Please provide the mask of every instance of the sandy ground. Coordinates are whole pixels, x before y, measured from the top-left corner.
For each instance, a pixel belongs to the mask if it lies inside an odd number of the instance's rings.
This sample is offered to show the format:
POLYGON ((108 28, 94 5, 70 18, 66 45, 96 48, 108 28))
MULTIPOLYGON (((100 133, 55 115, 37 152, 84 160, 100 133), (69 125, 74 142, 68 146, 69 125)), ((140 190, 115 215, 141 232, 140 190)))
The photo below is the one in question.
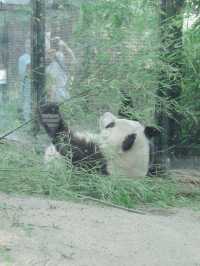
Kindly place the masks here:
POLYGON ((5 266, 9 265, 16 266, 36 265, 40 266, 140 266, 200 266, 200 212, 194 212, 187 209, 164 211, 142 215, 128 212, 112 208, 99 206, 57 201, 34 198, 18 197, 12 197, 4 194, 0 194, 0 266, 5 266))

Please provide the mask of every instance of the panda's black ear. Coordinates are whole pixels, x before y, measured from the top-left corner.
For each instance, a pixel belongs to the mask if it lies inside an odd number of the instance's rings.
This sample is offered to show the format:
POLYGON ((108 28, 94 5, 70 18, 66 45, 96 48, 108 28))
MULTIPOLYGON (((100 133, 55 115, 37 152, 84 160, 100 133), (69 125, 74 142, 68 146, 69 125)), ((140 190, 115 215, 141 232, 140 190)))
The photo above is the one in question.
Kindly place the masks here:
POLYGON ((149 139, 151 139, 151 138, 159 135, 160 133, 160 131, 156 128, 155 127, 147 126, 144 131, 145 136, 149 139))
POLYGON ((130 150, 134 143, 136 138, 136 134, 132 133, 134 134, 127 135, 122 144, 122 150, 125 152, 129 150, 130 150))

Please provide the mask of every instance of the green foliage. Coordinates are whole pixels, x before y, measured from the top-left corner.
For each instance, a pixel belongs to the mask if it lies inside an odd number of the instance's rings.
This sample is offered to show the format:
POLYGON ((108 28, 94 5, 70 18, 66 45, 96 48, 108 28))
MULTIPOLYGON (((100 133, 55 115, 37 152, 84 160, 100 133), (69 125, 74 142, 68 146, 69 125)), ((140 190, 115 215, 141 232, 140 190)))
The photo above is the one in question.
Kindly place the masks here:
POLYGON ((192 10, 192 11, 197 13, 197 15, 200 9, 200 4, 199 0, 188 0, 188 5, 192 10))
MULTIPOLYGON (((177 66, 170 63, 172 58, 176 64, 180 49, 177 56, 177 50, 161 58, 160 53, 162 46, 159 35, 159 13, 154 1, 128 0, 74 1, 70 0, 64 1, 59 0, 53 16, 55 25, 67 20, 70 15, 71 6, 80 12, 80 16, 73 24, 73 37, 70 41, 77 58, 78 69, 75 74, 71 92, 72 99, 62 106, 62 110, 67 121, 78 127, 85 129, 97 127, 97 118, 102 111, 110 111, 117 113, 121 103, 122 92, 126 92, 133 99, 133 107, 127 110, 130 118, 136 118, 146 123, 154 123, 155 102, 161 102, 165 107, 165 111, 170 117, 174 109, 181 114, 181 142, 185 144, 192 144, 196 145, 200 143, 200 104, 199 100, 200 96, 199 80, 200 64, 199 58, 200 52, 200 39, 199 24, 184 33, 181 65, 183 72, 177 74, 177 66), (156 93, 159 82, 163 82, 163 88, 170 88, 169 84, 164 80, 160 81, 159 75, 162 70, 168 74, 169 80, 174 79, 181 74, 182 92, 179 102, 160 97, 156 93), (76 97, 79 93, 86 92, 84 96, 76 97)), ((104 177, 74 169, 70 163, 64 159, 54 162, 49 166, 44 165, 43 158, 40 148, 27 145, 1 144, 0 163, 0 189, 5 192, 44 195, 59 199, 78 198, 80 194, 84 196, 90 196, 110 202, 129 207, 142 204, 147 204, 163 206, 175 206, 178 200, 183 203, 187 201, 186 197, 177 200, 176 183, 169 179, 153 179, 147 178, 140 180, 120 179, 116 177, 104 177)), ((20 124, 19 122, 16 105, 12 103, 0 110, 1 126, 1 133, 20 124)), ((173 23, 177 26, 179 22, 173 17, 173 23)), ((50 16, 46 19, 48 23, 52 17, 50 16)), ((167 41, 171 46, 169 35, 167 41)))
POLYGON ((159 206, 174 206, 176 203, 176 184, 169 179, 164 180, 160 179, 153 180, 149 178, 138 180, 125 179, 109 176, 101 176, 94 174, 90 174, 84 171, 80 171, 72 168, 70 163, 63 159, 56 160, 47 165, 44 164, 43 159, 43 155, 36 153, 35 147, 29 144, 23 145, 7 144, 1 144, 0 165, 0 190, 9 193, 20 193, 30 195, 41 195, 56 199, 75 199, 82 195, 83 197, 88 196, 103 200, 120 205, 128 207, 134 207, 139 204, 147 204, 159 206))
POLYGON ((193 98, 199 97, 198 79, 198 55, 199 35, 197 29, 191 29, 191 33, 184 32, 184 41, 182 46, 182 37, 177 35, 176 41, 176 30, 181 27, 183 21, 182 13, 176 10, 171 12, 177 16, 172 15, 162 26, 159 23, 159 16, 158 7, 154 1, 105 0, 101 1, 89 1, 83 2, 80 6, 80 16, 75 25, 74 38, 74 48, 77 53, 79 65, 79 69, 76 74, 72 89, 72 94, 77 95, 79 92, 90 91, 86 97, 72 102, 69 106, 68 102, 63 109, 69 119, 70 117, 81 126, 94 124, 100 112, 110 110, 116 114, 120 108, 122 97, 122 92, 126 92, 133 100, 133 108, 127 107, 126 112, 130 118, 136 118, 145 123, 154 123, 155 104, 160 103, 168 118, 177 120, 176 113, 180 118, 181 135, 180 138, 181 144, 188 144, 192 142, 196 145, 200 141, 196 133, 189 139, 190 128, 195 126, 197 132, 199 132, 198 126, 199 122, 199 106, 198 101, 193 105, 193 98), (177 99, 173 99, 174 90, 179 90, 179 85, 182 86, 182 95, 177 97, 177 99), (163 88, 162 97, 155 93, 159 86, 163 88), (159 35, 162 31, 164 39, 161 40, 159 35), (161 73, 165 73, 165 78, 161 78, 161 73), (192 126, 187 127, 188 123, 192 126))
POLYGON ((3 105, 3 103, 0 107, 0 122, 1 120, 0 132, 1 134, 5 133, 10 130, 11 130, 16 127, 20 125, 19 115, 19 111, 17 105, 15 101, 11 101, 9 104, 3 105))
POLYGON ((7 143, 1 144, 0 165, 0 190, 7 193, 47 196, 53 199, 67 200, 72 199, 76 200, 81 196, 83 199, 88 196, 108 202, 131 208, 138 206, 144 205, 162 207, 176 206, 178 205, 185 206, 191 202, 199 202, 199 197, 200 193, 192 194, 190 198, 184 195, 181 197, 177 188, 177 183, 173 181, 173 177, 163 179, 157 178, 147 178, 135 180, 134 179, 120 178, 116 176, 102 176, 72 167, 71 163, 65 158, 55 159, 48 164, 44 164, 43 153, 39 152, 38 147, 27 142, 26 144, 22 145, 12 143, 10 144, 7 143))
POLYGON ((183 68, 183 72, 184 76, 183 81, 183 89, 181 103, 181 108, 180 112, 183 114, 184 118, 182 122, 182 142, 187 145, 190 145, 192 149, 195 148, 193 152, 199 154, 200 148, 200 101, 197 99, 200 99, 200 85, 199 81, 200 65, 200 24, 197 23, 190 29, 185 32, 184 37, 184 45, 183 68))
POLYGON ((131 1, 123 0, 107 1, 97 1, 87 2, 81 5, 80 18, 76 28, 74 37, 77 51, 81 51, 81 55, 79 59, 81 67, 76 78, 72 92, 83 91, 90 89, 94 92, 95 96, 89 98, 86 104, 88 109, 88 113, 95 112, 97 116, 99 109, 107 110, 111 109, 115 114, 119 109, 121 98, 121 91, 126 91, 133 99, 133 104, 134 108, 131 113, 132 116, 139 118, 144 121, 149 121, 153 116, 155 99, 154 94, 157 84, 157 72, 159 65, 158 52, 158 36, 155 30, 158 17, 153 7, 149 4, 144 5, 139 1, 131 1))

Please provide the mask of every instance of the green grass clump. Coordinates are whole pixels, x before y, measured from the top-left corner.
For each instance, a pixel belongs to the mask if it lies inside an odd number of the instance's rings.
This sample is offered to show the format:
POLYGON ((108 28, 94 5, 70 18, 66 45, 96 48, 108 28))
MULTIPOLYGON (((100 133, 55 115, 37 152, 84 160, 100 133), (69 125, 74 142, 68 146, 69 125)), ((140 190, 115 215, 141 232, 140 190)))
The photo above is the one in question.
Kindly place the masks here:
MULTIPOLYGON (((1 144, 0 165, 0 190, 7 193, 13 193, 31 195, 40 195, 47 196, 53 199, 67 200, 72 199, 77 199, 81 195, 84 197, 93 197, 111 203, 131 208, 138 206, 145 205, 157 206, 162 207, 175 206, 179 204, 189 204, 185 197, 177 197, 177 184, 171 179, 167 178, 163 179, 157 178, 147 178, 136 180, 127 179, 108 176, 101 176, 94 173, 92 174, 82 170, 73 169, 69 162, 64 158, 52 161, 50 165, 45 165, 43 159, 43 154, 38 152, 32 145, 9 144, 5 143, 1 144)), ((191 199, 195 200, 196 198, 191 199)))

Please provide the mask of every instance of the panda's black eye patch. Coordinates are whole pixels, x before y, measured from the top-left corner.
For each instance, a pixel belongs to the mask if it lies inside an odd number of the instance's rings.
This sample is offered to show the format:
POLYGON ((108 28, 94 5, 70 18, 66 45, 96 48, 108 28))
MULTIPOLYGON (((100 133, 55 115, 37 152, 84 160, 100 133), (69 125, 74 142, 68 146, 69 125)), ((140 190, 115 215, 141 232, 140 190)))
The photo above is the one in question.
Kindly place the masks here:
POLYGON ((113 128, 115 126, 115 122, 112 122, 108 124, 105 128, 113 128))
POLYGON ((136 137, 137 135, 133 133, 134 134, 131 134, 127 136, 126 137, 123 142, 122 145, 122 150, 125 152, 131 149, 136 139, 136 137))

